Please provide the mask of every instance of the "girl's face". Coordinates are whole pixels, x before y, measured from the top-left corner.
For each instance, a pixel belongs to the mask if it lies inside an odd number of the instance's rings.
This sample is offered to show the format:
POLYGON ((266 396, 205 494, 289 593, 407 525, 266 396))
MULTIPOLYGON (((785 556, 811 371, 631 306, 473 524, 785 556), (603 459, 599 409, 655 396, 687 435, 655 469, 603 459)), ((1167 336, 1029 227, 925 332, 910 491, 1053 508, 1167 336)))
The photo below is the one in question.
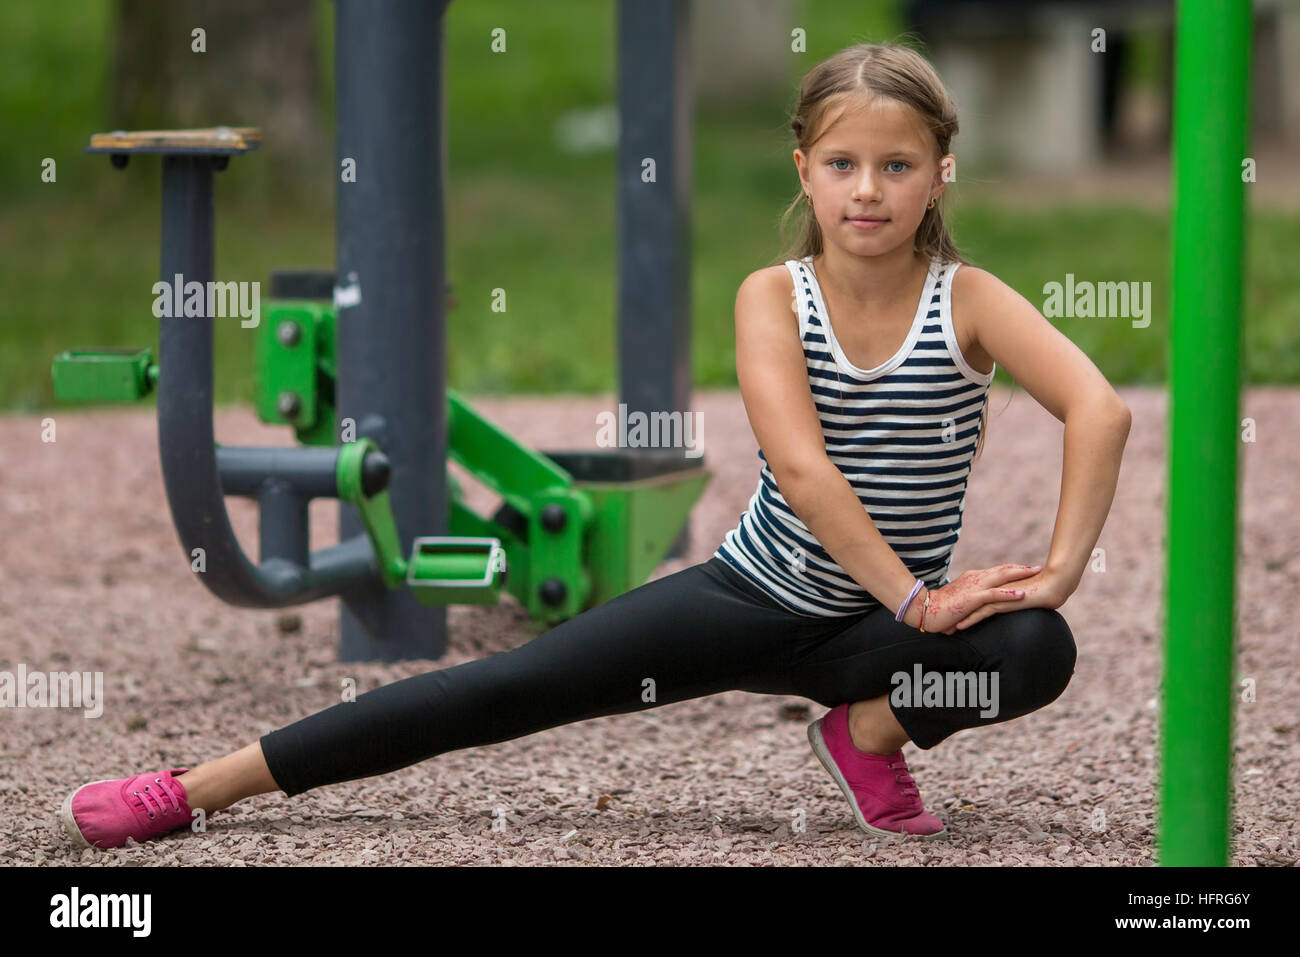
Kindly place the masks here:
POLYGON ((909 107, 893 99, 877 98, 870 106, 851 106, 837 119, 832 115, 826 120, 833 125, 812 148, 809 155, 798 149, 793 153, 804 190, 809 195, 824 241, 861 255, 880 255, 906 243, 910 246, 931 199, 937 199, 945 187, 933 139, 909 107), (873 226, 864 219, 877 220, 873 226))

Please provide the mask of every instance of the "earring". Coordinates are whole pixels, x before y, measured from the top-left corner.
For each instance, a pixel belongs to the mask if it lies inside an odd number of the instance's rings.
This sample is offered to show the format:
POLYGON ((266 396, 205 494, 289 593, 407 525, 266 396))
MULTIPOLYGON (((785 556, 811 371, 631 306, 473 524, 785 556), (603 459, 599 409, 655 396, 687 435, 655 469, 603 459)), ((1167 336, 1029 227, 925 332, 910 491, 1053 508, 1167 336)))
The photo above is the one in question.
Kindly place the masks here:
POLYGON ((927 207, 927 209, 932 209, 936 206, 937 198, 932 198, 927 207))

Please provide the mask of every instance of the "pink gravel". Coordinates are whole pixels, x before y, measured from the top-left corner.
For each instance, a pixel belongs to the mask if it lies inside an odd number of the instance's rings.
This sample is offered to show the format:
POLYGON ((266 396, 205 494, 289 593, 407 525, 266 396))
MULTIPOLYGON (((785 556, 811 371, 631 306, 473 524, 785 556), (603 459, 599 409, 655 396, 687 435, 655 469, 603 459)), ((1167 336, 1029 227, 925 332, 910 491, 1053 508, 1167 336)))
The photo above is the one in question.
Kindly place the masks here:
MULTIPOLYGON (((0 560, 0 669, 103 671, 106 705, 98 720, 73 709, 0 710, 0 863, 12 865, 303 864, 943 864, 1148 865, 1153 864, 1164 567, 1167 399, 1162 389, 1121 388, 1135 418, 1112 514, 1101 536, 1107 571, 1089 572, 1063 609, 1081 649, 1074 679, 1061 698, 1043 710, 1004 724, 961 732, 929 752, 903 748, 927 808, 946 821, 948 837, 929 843, 869 837, 855 828, 846 801, 808 749, 804 726, 826 710, 805 699, 731 692, 632 714, 593 719, 479 749, 454 752, 379 777, 327 786, 287 800, 280 791, 252 798, 212 817, 206 835, 179 834, 113 851, 75 848, 55 820, 64 794, 85 781, 210 760, 336 701, 340 678, 355 676, 359 691, 520 645, 532 637, 527 617, 517 603, 449 609, 450 651, 437 663, 337 664, 338 602, 332 599, 287 611, 237 609, 219 601, 187 570, 165 502, 150 410, 54 411, 58 442, 43 443, 41 414, 0 416, 0 514, 5 534, 0 560)), ((1237 672, 1256 681, 1256 700, 1236 703, 1234 864, 1284 866, 1298 863, 1295 808, 1300 797, 1300 707, 1293 600, 1300 571, 1294 487, 1300 468, 1300 391, 1260 388, 1244 394, 1241 415, 1255 417, 1260 441, 1241 445, 1237 672)), ((985 451, 975 467, 952 571, 1046 558, 1059 494, 1062 426, 1025 394, 994 388, 985 451)), ((760 462, 738 390, 697 391, 712 482, 693 513, 691 553, 661 565, 655 578, 707 559, 750 499, 760 462)), ((595 448, 595 414, 615 406, 613 397, 482 397, 470 399, 490 419, 536 448, 595 448)), ((289 444, 289 430, 261 425, 247 406, 217 413, 217 440, 226 444, 289 444)), ((336 503, 321 501, 311 507, 314 548, 337 540, 336 503)), ((256 553, 256 507, 229 498, 232 520, 250 555, 256 553)), ((455 469, 476 508, 489 510, 496 497, 455 469)))

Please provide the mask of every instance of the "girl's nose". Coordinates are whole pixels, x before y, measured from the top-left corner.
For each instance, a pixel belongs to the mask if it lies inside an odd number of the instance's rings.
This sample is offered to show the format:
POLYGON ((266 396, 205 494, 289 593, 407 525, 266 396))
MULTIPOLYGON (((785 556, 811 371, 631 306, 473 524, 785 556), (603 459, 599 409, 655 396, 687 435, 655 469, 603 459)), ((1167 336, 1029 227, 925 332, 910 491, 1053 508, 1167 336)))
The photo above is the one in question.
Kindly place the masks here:
POLYGON ((856 200, 864 200, 870 198, 878 198, 879 194, 878 179, 870 172, 865 172, 856 182, 853 198, 856 200))

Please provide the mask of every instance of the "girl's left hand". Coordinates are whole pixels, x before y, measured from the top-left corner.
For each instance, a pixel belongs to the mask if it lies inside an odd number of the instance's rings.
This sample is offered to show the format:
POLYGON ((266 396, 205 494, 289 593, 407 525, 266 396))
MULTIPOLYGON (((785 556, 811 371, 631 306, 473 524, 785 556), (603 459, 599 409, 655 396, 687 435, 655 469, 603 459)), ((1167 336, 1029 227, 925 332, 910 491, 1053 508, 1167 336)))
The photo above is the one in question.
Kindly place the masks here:
POLYGON ((1078 584, 1073 586, 1060 573, 1045 568, 1035 575, 1018 580, 1008 585, 1024 592, 1024 597, 985 604, 955 626, 957 630, 964 630, 994 614, 1036 607, 1055 609, 1063 605, 1078 584))

